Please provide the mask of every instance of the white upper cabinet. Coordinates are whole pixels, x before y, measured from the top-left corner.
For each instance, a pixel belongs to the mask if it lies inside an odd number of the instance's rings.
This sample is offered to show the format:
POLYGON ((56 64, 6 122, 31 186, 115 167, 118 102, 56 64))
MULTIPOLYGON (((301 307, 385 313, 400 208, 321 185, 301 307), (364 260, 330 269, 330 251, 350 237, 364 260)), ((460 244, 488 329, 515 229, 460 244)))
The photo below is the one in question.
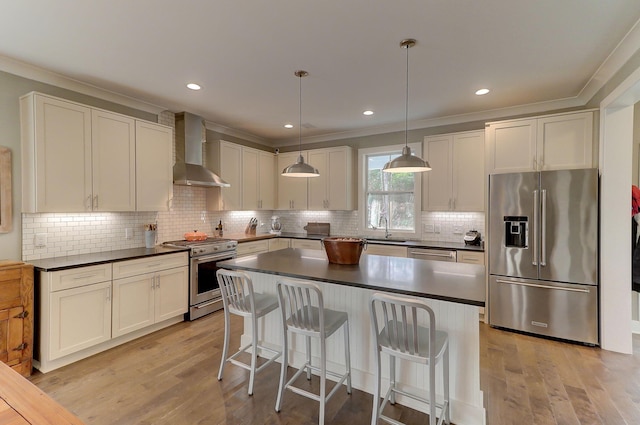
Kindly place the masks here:
POLYGON ((134 119, 122 115, 99 110, 92 110, 92 158, 91 162, 92 174, 93 211, 134 211, 136 198, 136 128, 134 119))
POLYGON ((242 150, 241 146, 221 140, 220 145, 220 177, 231 185, 230 186, 221 188, 222 198, 222 210, 238 210, 242 209, 242 200, 241 196, 242 184, 242 174, 241 170, 242 156, 242 150))
POLYGON ((136 211, 166 211, 170 210, 173 194, 173 175, 172 171, 173 157, 173 136, 171 128, 153 123, 136 120, 136 211))
POLYGON ((258 162, 259 201, 259 209, 273 210, 276 205, 276 164, 275 155, 269 152, 259 151, 258 162))
POLYGON ((208 189, 207 196, 207 208, 210 210, 242 210, 242 146, 233 143, 221 140, 215 140, 217 141, 207 142, 205 151, 206 167, 218 175, 225 181, 230 184, 230 187, 216 187, 208 189))
POLYGON ((422 190, 423 210, 432 211, 447 211, 451 210, 452 188, 452 135, 445 135, 425 137, 423 150, 425 158, 433 170, 422 173, 423 179, 422 190))
POLYGON ((593 115, 591 111, 583 112, 553 115, 535 118, 487 123, 485 129, 486 141, 486 163, 489 174, 500 173, 582 168, 589 168, 595 166, 594 160, 593 121, 593 115))
POLYGON ((321 176, 308 179, 308 189, 309 193, 308 210, 353 210, 353 196, 354 192, 353 187, 353 155, 351 147, 337 147, 332 148, 312 150, 308 151, 308 163, 318 169, 321 176))
POLYGON ((21 118, 22 158, 22 212, 80 212, 91 211, 93 198, 92 187, 91 148, 91 110, 81 105, 31 93, 20 99, 21 118))
POLYGON ((153 210, 168 209, 167 199, 172 191, 171 159, 172 153, 170 128, 151 123, 144 123, 149 128, 162 129, 164 142, 160 144, 153 143, 153 149, 148 150, 142 147, 152 158, 137 158, 138 136, 142 145, 149 139, 148 135, 137 131, 140 127, 133 118, 38 93, 31 93, 20 98, 22 145, 23 212, 80 212, 103 211, 136 211, 136 195, 152 193, 161 187, 165 201, 161 207, 155 204, 153 210), (141 171, 141 181, 136 181, 141 171))
POLYGON ((263 151, 246 147, 242 147, 242 209, 247 210, 259 210, 263 209, 270 210, 275 208, 275 159, 273 154, 263 151))
POLYGON ((208 210, 270 210, 275 208, 275 163, 274 154, 264 151, 221 140, 206 143, 206 166, 217 174, 231 186, 227 188, 212 188, 207 194, 208 210))
POLYGON ((584 112, 572 114, 538 118, 537 123, 537 170, 551 170, 581 168, 586 168, 594 166, 593 161, 593 112, 584 112))
POLYGON ((423 173, 423 210, 430 211, 484 211, 484 130, 425 137, 423 152, 433 170, 423 173))
MULTIPOLYGON (((307 196, 308 192, 307 183, 308 178, 302 177, 286 177, 281 175, 283 169, 290 165, 295 163, 300 155, 299 151, 282 153, 277 156, 277 167, 276 172, 278 176, 277 205, 277 209, 282 210, 307 210, 308 202, 307 196)), ((308 153, 302 150, 302 155, 306 162, 308 162, 308 153)))

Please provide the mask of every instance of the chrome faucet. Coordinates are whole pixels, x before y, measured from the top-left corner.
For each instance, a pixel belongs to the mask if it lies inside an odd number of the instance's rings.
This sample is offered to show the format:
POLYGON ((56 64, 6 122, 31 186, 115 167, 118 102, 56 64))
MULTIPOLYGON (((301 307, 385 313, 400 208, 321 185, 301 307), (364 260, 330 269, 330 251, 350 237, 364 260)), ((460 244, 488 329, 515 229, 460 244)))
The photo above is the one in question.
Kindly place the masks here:
POLYGON ((384 220, 385 230, 385 239, 389 238, 391 235, 388 230, 388 220, 386 216, 381 216, 379 219, 378 225, 380 226, 380 222, 383 220, 384 220))

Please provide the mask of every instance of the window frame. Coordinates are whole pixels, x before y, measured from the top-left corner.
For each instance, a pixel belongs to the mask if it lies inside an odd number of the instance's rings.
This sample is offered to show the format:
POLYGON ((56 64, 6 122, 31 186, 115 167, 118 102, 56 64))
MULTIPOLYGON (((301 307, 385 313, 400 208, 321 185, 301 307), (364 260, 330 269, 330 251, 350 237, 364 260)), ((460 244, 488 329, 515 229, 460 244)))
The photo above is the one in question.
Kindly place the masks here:
MULTIPOLYGON (((366 186, 367 180, 367 158, 372 155, 391 154, 395 154, 400 155, 404 144, 366 148, 362 148, 358 150, 358 210, 359 219, 357 224, 363 237, 378 238, 384 238, 385 234, 385 229, 369 229, 367 226, 367 207, 366 198, 367 190, 366 186)), ((421 173, 414 173, 414 214, 415 220, 413 232, 407 231, 401 231, 389 229, 391 234, 390 239, 421 239, 422 181, 421 173)), ((408 145, 416 156, 422 156, 422 143, 409 143, 408 145)))

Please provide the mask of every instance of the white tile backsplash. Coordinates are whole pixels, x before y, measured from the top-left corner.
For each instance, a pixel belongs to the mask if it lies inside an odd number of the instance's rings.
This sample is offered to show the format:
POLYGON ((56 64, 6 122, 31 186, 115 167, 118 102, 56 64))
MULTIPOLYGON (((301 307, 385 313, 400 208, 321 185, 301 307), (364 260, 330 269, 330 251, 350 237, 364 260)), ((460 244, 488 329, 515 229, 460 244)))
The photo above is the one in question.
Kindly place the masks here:
MULTIPOLYGON (((167 212, 86 213, 70 214, 22 214, 23 255, 24 261, 46 258, 99 252, 138 247, 144 247, 144 223, 158 223, 158 242, 182 239, 185 232, 197 230, 213 235, 218 222, 222 220, 226 234, 243 233, 250 218, 255 217, 259 220, 258 232, 268 232, 272 215, 279 215, 283 232, 305 233, 304 226, 309 222, 330 222, 332 235, 359 236, 358 211, 228 211, 206 212, 206 188, 174 186, 174 208, 167 212), (35 245, 35 234, 46 234, 47 244, 42 248, 35 245), (124 231, 128 228, 133 230, 132 239, 126 239, 124 231)), ((432 223, 439 233, 422 233, 422 240, 445 242, 461 242, 464 234, 454 234, 454 226, 461 226, 464 232, 472 229, 479 230, 484 237, 484 213, 443 213, 423 212, 421 226, 432 223)))
POLYGON ((478 230, 481 234, 483 241, 485 236, 485 214, 478 212, 422 212, 422 217, 423 229, 425 224, 434 224, 434 233, 423 231, 422 240, 441 242, 462 242, 464 234, 470 230, 478 230), (457 235, 454 231, 456 226, 462 229, 462 233, 457 235))

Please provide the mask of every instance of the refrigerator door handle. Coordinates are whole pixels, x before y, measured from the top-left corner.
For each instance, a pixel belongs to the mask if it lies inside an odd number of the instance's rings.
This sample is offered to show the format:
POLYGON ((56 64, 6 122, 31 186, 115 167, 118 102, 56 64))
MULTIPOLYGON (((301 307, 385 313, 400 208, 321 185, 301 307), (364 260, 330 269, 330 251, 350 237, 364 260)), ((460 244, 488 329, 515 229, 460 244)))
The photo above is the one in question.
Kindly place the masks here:
POLYGON ((588 293, 591 291, 588 289, 574 288, 560 287, 530 283, 513 281, 509 281, 500 279, 496 279, 497 283, 507 284, 511 284, 530 287, 559 290, 563 291, 574 292, 588 293))
POLYGON ((537 266, 538 264, 538 221, 539 219, 538 215, 539 198, 538 200, 539 194, 537 189, 533 191, 534 200, 533 223, 533 248, 532 265, 537 266))
POLYGON ((541 231, 540 235, 541 245, 541 251, 540 266, 546 266, 546 211, 547 189, 543 189, 541 192, 541 209, 542 213, 541 222, 541 231))

